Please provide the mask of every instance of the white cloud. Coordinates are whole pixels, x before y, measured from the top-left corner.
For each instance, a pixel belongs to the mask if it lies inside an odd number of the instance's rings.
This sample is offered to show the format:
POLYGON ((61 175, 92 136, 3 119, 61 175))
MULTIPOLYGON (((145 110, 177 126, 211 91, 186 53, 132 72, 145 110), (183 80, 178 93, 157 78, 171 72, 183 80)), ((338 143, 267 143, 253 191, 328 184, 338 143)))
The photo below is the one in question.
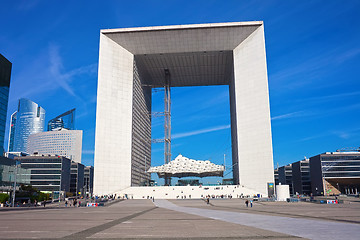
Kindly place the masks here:
POLYGON ((220 126, 204 129, 193 131, 181 133, 174 134, 172 135, 172 139, 176 139, 181 138, 192 136, 207 133, 217 131, 227 129, 231 127, 231 125, 224 125, 220 126))
POLYGON ((90 154, 88 155, 93 154, 94 154, 94 150, 82 150, 82 154, 90 154))
POLYGON ((54 91, 60 88, 64 89, 70 95, 78 98, 84 102, 76 93, 76 89, 71 84, 74 78, 86 74, 95 74, 97 70, 97 64, 92 64, 73 69, 66 71, 63 66, 63 61, 59 53, 59 46, 53 44, 48 47, 46 52, 34 57, 34 61, 30 63, 27 67, 14 76, 11 92, 16 92, 16 100, 22 97, 33 98, 33 96, 54 91))
POLYGON ((354 92, 350 92, 337 94, 321 96, 316 97, 304 98, 296 100, 296 102, 307 102, 316 103, 330 101, 342 99, 349 97, 360 95, 360 91, 356 91, 354 92))
POLYGON ((284 119, 300 116, 302 113, 303 115, 303 111, 298 111, 294 112, 281 115, 276 116, 271 118, 271 120, 275 120, 284 119))

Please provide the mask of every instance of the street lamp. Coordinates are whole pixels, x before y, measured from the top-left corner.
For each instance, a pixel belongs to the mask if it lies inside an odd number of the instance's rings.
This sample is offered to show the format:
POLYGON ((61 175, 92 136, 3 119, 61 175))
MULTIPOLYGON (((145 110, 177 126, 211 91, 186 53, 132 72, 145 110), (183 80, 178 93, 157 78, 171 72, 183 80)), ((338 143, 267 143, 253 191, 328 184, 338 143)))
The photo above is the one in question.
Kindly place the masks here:
POLYGON ((17 175, 17 171, 19 163, 19 161, 16 161, 15 166, 14 182, 13 192, 12 197, 12 207, 14 207, 15 200, 16 194, 16 187, 17 175))

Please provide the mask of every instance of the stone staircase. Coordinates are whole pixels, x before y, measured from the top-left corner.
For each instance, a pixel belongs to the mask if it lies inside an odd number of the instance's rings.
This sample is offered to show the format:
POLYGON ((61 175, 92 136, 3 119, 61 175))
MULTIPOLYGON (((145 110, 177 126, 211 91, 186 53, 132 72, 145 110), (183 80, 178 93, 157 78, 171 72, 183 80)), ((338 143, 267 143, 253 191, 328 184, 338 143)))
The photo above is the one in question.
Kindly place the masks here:
POLYGON ((333 185, 326 180, 324 178, 324 180, 326 191, 325 195, 338 195, 342 193, 336 188, 337 187, 333 185))

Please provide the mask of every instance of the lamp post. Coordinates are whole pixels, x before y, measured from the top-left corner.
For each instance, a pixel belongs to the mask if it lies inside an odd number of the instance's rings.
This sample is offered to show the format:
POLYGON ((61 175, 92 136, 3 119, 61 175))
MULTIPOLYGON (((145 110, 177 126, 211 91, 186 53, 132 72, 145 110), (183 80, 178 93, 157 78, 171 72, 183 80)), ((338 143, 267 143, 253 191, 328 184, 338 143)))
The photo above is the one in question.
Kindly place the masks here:
POLYGON ((12 199, 12 207, 14 207, 15 200, 16 194, 16 187, 17 175, 17 171, 19 162, 17 161, 16 160, 15 167, 14 182, 13 190, 12 199))

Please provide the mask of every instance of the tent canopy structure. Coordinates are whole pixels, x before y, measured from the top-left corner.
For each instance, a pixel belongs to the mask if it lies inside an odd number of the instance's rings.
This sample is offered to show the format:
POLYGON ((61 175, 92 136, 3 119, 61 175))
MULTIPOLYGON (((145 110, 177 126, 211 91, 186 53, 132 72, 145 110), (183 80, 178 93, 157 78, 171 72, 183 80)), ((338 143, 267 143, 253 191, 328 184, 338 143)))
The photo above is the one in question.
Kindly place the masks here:
POLYGON ((159 166, 154 167, 150 167, 147 172, 150 173, 157 173, 160 178, 167 176, 174 177, 202 177, 217 176, 222 177, 225 170, 225 167, 221 165, 217 165, 207 160, 206 161, 196 160, 190 159, 185 157, 180 154, 173 160, 166 164, 159 166))

